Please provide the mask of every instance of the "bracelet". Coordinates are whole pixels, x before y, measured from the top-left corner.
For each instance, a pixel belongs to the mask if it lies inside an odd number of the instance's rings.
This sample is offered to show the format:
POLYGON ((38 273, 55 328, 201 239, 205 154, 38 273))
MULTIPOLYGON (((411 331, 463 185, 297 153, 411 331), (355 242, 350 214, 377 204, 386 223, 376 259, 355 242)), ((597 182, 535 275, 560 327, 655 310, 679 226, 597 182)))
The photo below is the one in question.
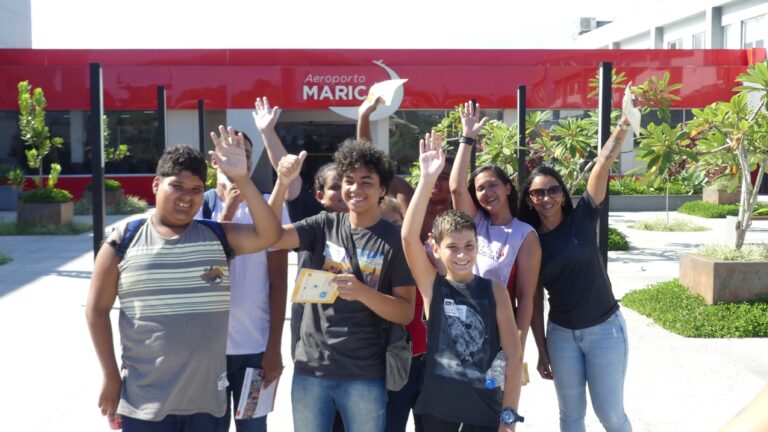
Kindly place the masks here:
POLYGON ((631 124, 627 124, 619 123, 619 125, 620 129, 626 131, 630 129, 631 128, 631 124))
POLYGON ((476 145, 475 144, 475 139, 467 136, 462 135, 461 137, 460 135, 459 142, 461 144, 466 144, 472 146, 476 145))

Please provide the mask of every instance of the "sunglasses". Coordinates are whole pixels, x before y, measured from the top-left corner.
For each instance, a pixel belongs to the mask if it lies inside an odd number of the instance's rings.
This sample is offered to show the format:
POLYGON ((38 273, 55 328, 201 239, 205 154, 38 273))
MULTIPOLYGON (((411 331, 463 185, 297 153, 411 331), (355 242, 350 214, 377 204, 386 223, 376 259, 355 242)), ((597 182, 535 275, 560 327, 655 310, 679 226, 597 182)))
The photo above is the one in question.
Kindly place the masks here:
POLYGON ((529 189, 529 196, 535 201, 541 201, 547 196, 553 199, 556 199, 560 197, 562 193, 562 187, 559 185, 555 185, 545 188, 529 189))

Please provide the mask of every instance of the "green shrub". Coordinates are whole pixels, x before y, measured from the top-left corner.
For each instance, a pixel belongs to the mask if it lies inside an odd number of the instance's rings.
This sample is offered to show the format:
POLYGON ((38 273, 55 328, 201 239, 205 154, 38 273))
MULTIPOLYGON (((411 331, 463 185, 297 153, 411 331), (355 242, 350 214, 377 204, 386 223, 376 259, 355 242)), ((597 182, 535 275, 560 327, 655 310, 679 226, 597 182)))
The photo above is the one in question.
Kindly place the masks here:
POLYGON ((641 230, 667 232, 694 232, 711 230, 710 228, 699 225, 687 220, 677 219, 672 219, 668 222, 663 218, 657 218, 655 219, 638 221, 637 223, 630 225, 630 228, 641 230))
MULTIPOLYGON (((110 192, 114 192, 122 190, 121 184, 119 181, 111 179, 105 179, 104 183, 104 187, 105 191, 110 192)), ((86 191, 92 191, 92 187, 93 183, 89 182, 86 187, 86 191)))
MULTIPOLYGON (((660 184, 657 186, 648 186, 644 185, 638 180, 633 177, 618 177, 610 180, 609 185, 609 195, 666 195, 666 185, 660 184)), ((669 195, 686 195, 691 193, 690 187, 679 183, 669 183, 669 195)), ((573 192, 572 196, 580 196, 584 191, 586 187, 582 182, 573 192)))
POLYGON ((608 251, 624 251, 629 250, 630 246, 625 234, 618 230, 612 227, 608 227, 608 251))
POLYGON ((28 204, 35 203, 62 203, 72 201, 72 195, 66 190, 55 188, 38 188, 29 191, 24 194, 21 199, 22 203, 28 204))
POLYGON ((708 305, 701 296, 691 293, 676 280, 654 284, 642 289, 629 292, 622 298, 622 304, 650 318, 660 326, 675 333, 689 337, 724 338, 747 337, 768 337, 768 301, 743 303, 708 305))
MULTIPOLYGON (((106 206, 106 213, 110 215, 119 215, 140 214, 146 212, 149 207, 146 201, 138 197, 129 195, 121 197, 119 201, 113 206, 106 206)), ((93 207, 91 201, 83 199, 77 202, 74 207, 74 214, 79 215, 91 215, 93 207)))
POLYGON ((149 207, 146 201, 138 197, 129 195, 121 198, 114 206, 107 209, 108 214, 124 215, 135 214, 145 213, 149 207))
POLYGON ((14 222, 0 222, 0 236, 29 235, 77 235, 91 231, 91 225, 87 223, 74 221, 71 225, 28 224, 21 224, 14 222))
POLYGON ((3 253, 0 253, 0 265, 3 265, 8 263, 12 261, 12 258, 9 256, 3 253))
POLYGON ((746 244, 740 249, 736 249, 733 245, 717 244, 707 244, 700 247, 696 252, 700 255, 723 261, 768 261, 768 245, 762 244, 746 244))
MULTIPOLYGON (((689 201, 680 206, 677 211, 681 213, 707 218, 724 218, 727 216, 738 216, 739 204, 717 204, 696 200, 698 201, 689 201)), ((766 207, 766 205, 756 204, 753 214, 756 214, 766 207)))
POLYGON ((759 208, 753 212, 753 216, 768 216, 768 207, 761 207, 763 208, 759 208))

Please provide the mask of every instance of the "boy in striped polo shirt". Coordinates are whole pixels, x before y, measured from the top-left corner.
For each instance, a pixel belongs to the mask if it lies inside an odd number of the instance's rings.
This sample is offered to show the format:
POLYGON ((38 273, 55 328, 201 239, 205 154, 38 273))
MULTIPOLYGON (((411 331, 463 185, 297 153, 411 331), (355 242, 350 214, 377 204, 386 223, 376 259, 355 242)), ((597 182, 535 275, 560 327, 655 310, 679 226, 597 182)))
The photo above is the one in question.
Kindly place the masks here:
POLYGON ((108 416, 111 423, 122 423, 123 431, 214 431, 222 426, 226 407, 226 359, 225 354, 230 297, 228 260, 234 255, 258 252, 268 247, 280 237, 282 230, 280 223, 249 178, 242 135, 220 127, 218 136, 211 134, 216 148, 211 161, 238 186, 253 216, 253 225, 222 223, 215 229, 193 220, 203 201, 207 170, 204 155, 186 145, 166 149, 158 164, 157 173, 152 185, 156 198, 156 210, 132 235, 123 256, 120 248, 124 229, 117 228, 108 238, 96 257, 86 309, 89 328, 104 376, 99 402, 102 414, 108 416), (119 327, 122 349, 122 365, 119 369, 115 357, 109 313, 116 297, 120 299, 119 327))

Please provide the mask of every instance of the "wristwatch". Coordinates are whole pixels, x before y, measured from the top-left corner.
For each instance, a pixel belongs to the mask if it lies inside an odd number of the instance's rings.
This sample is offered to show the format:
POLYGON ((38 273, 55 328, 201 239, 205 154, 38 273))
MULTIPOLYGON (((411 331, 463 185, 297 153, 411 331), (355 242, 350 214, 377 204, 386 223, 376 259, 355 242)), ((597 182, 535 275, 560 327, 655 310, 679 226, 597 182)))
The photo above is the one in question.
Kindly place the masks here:
POLYGON ((510 425, 516 423, 524 423, 524 417, 519 415, 513 408, 506 407, 501 410, 500 417, 500 422, 506 425, 510 425))

